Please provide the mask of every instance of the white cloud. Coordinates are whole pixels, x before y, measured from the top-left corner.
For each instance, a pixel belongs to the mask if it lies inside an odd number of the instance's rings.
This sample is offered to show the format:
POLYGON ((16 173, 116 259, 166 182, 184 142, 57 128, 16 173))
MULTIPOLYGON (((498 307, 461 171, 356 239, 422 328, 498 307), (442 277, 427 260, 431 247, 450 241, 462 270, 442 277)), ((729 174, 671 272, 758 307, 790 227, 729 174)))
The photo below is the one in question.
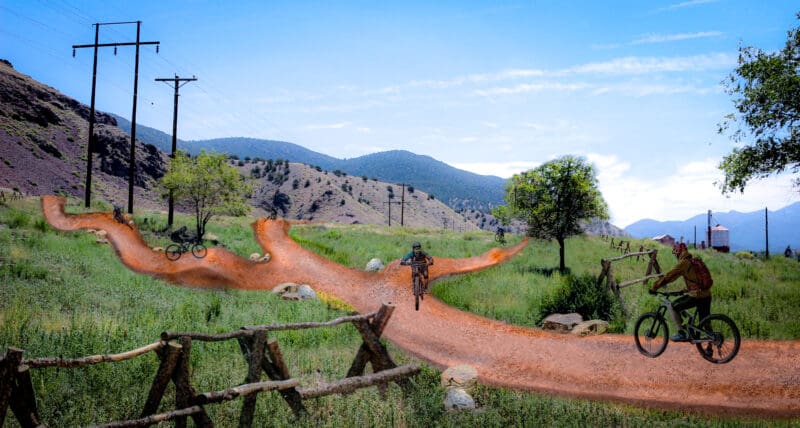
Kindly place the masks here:
POLYGON ((515 161, 513 162, 491 162, 469 163, 455 163, 451 164, 453 167, 482 175, 491 175, 503 178, 509 178, 515 174, 532 169, 540 165, 540 162, 522 161, 515 161))
POLYGON ((790 175, 786 174, 751 182, 748 186, 744 194, 722 195, 719 189, 714 183, 721 180, 722 172, 717 169, 718 159, 707 159, 682 165, 673 170, 658 171, 652 175, 644 177, 630 175, 630 164, 621 160, 615 155, 590 154, 586 158, 597 166, 599 187, 610 209, 612 223, 623 228, 636 221, 647 218, 661 221, 672 220, 681 221, 710 210, 714 212, 726 212, 734 209, 743 212, 750 212, 765 208, 779 209, 796 201, 800 200, 800 196, 793 190, 790 175))
POLYGON ((564 70, 565 73, 614 74, 621 74, 634 75, 667 72, 701 71, 719 69, 727 70, 736 64, 737 59, 735 55, 724 53, 713 53, 709 54, 677 57, 623 57, 601 62, 589 63, 572 67, 564 70))
POLYGON ((311 125, 307 125, 305 129, 313 130, 336 129, 342 129, 351 126, 351 122, 342 122, 338 123, 328 124, 311 125))
POLYGON ((657 11, 665 11, 691 7, 704 4, 717 2, 719 0, 691 0, 678 3, 674 4, 661 8, 657 9, 657 11))
POLYGON ((585 89, 591 85, 583 83, 571 83, 549 82, 544 82, 542 83, 529 83, 521 84, 511 87, 500 87, 476 90, 474 94, 481 96, 510 95, 533 92, 538 92, 547 90, 551 91, 572 92, 585 89))
POLYGON ((644 44, 660 43, 693 39, 711 37, 718 37, 723 35, 724 33, 717 31, 706 31, 704 32, 686 33, 670 34, 666 35, 656 34, 648 35, 635 40, 629 43, 633 45, 644 44))

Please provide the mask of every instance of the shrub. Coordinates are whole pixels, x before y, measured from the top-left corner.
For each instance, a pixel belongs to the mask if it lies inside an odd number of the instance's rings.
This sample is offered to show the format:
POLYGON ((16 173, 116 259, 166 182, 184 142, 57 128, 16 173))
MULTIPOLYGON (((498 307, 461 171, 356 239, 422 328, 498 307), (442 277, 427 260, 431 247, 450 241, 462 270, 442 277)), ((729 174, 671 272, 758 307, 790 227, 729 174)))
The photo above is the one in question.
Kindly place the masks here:
POLYGON ((11 217, 8 222, 9 228, 20 228, 25 227, 29 224, 30 220, 30 215, 25 212, 15 212, 11 217))
POLYGON ((756 258, 755 257, 752 252, 748 251, 740 251, 736 253, 735 252, 735 256, 740 259, 748 260, 752 260, 756 258))
POLYGON ((540 320, 553 313, 578 313, 585 319, 603 319, 612 323, 619 315, 618 304, 605 285, 597 282, 596 278, 590 275, 582 275, 578 276, 570 274, 565 276, 561 286, 556 289, 554 294, 546 297, 541 307, 540 320))

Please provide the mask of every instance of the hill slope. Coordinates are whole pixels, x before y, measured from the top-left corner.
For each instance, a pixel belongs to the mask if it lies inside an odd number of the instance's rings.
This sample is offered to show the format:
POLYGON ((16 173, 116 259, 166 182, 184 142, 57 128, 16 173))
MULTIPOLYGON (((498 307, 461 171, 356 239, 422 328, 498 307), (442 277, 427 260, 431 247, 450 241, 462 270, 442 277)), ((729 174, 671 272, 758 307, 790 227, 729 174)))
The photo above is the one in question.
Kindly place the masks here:
MULTIPOLYGON (((63 95, 56 90, 14 70, 9 62, 0 60, 0 187, 16 190, 25 194, 62 194, 84 199, 89 107, 63 95)), ((101 199, 116 205, 127 206, 130 137, 118 128, 113 117, 97 111, 95 128, 96 140, 93 151, 92 200, 101 199)), ((164 175, 167 156, 152 145, 138 144, 136 151, 137 173, 135 179, 134 202, 139 206, 156 209, 159 196, 154 189, 156 180, 164 175)))

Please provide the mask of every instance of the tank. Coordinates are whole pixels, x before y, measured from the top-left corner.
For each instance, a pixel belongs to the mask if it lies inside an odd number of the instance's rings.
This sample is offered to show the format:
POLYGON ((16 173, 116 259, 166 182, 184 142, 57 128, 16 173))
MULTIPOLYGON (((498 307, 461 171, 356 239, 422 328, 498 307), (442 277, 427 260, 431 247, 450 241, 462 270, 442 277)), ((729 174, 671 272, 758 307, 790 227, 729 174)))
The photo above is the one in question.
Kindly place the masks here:
POLYGON ((730 247, 730 243, 729 229, 719 224, 715 225, 717 226, 711 228, 711 239, 712 247, 718 251, 723 252, 729 252, 730 247))

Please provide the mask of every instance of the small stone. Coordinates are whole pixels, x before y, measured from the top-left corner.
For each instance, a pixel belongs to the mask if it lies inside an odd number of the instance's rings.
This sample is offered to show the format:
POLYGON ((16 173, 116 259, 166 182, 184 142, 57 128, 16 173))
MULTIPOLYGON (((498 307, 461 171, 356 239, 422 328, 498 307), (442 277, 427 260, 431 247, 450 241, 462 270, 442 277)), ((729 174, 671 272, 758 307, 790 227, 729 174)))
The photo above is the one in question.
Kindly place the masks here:
POLYGON ((476 408, 474 400, 463 388, 449 388, 447 392, 444 402, 445 409, 449 411, 464 410, 472 410, 476 408))

